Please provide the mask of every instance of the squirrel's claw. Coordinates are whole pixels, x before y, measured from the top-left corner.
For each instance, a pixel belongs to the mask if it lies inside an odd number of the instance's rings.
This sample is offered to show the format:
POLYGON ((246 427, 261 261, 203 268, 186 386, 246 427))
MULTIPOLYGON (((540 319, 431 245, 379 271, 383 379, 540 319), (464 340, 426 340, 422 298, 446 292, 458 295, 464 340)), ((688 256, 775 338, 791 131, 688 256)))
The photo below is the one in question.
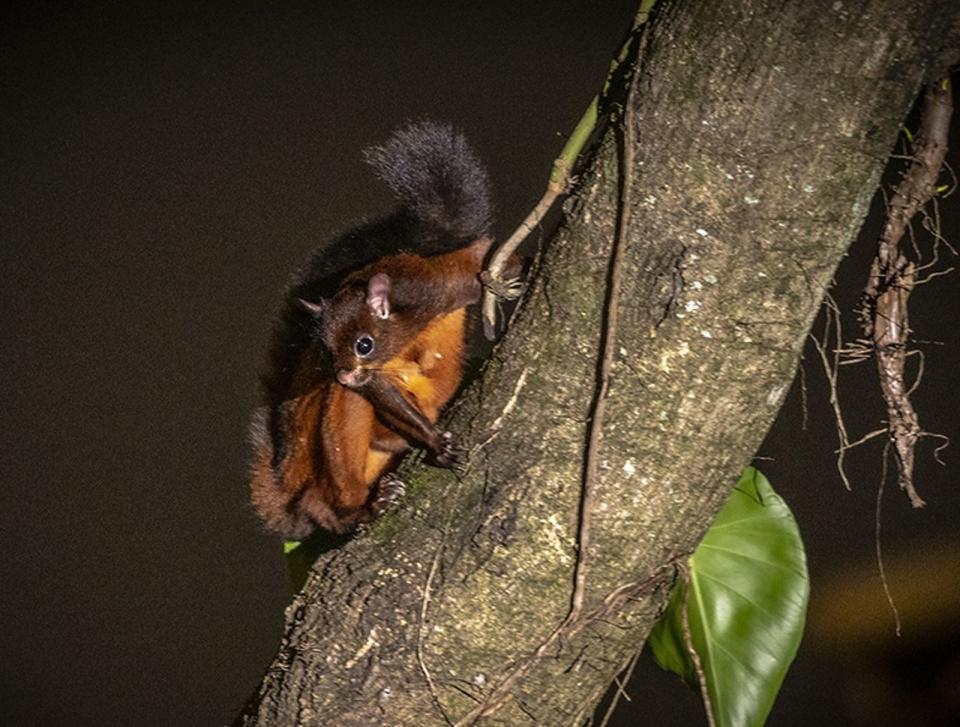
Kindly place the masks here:
POLYGON ((525 288, 524 282, 518 277, 503 279, 499 277, 495 277, 487 270, 483 270, 480 275, 481 284, 497 298, 503 300, 513 300, 519 298, 522 294, 525 288))
POLYGON ((376 485, 377 491, 370 507, 375 517, 378 517, 401 498, 405 493, 405 483, 394 473, 390 472, 381 476, 378 480, 376 485))
POLYGON ((465 450, 454 441, 452 433, 448 431, 442 434, 439 446, 436 451, 432 453, 432 463, 439 467, 450 469, 458 472, 462 471, 463 466, 462 459, 465 454, 465 450))

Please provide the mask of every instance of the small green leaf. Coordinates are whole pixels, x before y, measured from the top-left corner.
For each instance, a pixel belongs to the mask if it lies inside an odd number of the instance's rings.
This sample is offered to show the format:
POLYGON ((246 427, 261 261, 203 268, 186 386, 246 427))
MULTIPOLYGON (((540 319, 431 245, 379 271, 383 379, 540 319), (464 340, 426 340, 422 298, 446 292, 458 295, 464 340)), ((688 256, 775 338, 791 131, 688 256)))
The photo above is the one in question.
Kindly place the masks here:
POLYGON ((914 137, 912 133, 906 126, 902 127, 903 132, 909 142, 911 143, 914 141, 914 137))
POLYGON ((697 674, 684 638, 683 609, 686 602, 692 643, 700 659, 716 725, 723 727, 762 725, 770 711, 781 684, 800 644, 805 618, 809 587, 804 549, 793 515, 762 474, 752 467, 746 469, 738 485, 689 561, 689 590, 682 582, 675 590, 666 611, 652 631, 647 642, 658 664, 697 687, 697 674))
POLYGON ((350 535, 340 535, 319 529, 302 541, 284 541, 283 549, 294 592, 298 592, 305 583, 311 567, 320 555, 332 549, 340 547, 349 540, 350 535))
POLYGON ((319 553, 309 540, 303 541, 284 541, 284 553, 294 593, 299 591, 305 583, 309 570, 319 553))

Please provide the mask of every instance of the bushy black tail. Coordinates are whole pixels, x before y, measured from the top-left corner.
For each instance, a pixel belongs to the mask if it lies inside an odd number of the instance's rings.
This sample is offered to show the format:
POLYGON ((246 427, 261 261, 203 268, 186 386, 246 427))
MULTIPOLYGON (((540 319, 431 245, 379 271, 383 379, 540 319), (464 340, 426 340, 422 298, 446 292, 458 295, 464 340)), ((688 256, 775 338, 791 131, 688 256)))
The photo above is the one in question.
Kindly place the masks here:
POLYGON ((364 152, 364 159, 374 167, 378 176, 386 182, 400 199, 403 207, 419 223, 456 238, 475 239, 488 234, 493 221, 493 211, 488 174, 462 134, 451 126, 423 120, 396 131, 384 144, 368 148, 364 152))

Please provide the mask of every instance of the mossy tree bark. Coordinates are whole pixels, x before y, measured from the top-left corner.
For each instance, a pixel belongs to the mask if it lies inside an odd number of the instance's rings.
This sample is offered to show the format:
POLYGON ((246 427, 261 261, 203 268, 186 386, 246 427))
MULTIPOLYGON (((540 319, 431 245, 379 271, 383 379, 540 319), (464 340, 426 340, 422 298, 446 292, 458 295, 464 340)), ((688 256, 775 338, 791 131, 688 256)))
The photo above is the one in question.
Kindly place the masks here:
POLYGON ((614 675, 641 645, 673 583, 672 561, 691 553, 774 419, 794 375, 799 353, 834 270, 864 217, 886 156, 920 84, 945 70, 945 52, 960 42, 960 6, 953 0, 783 3, 766 0, 718 0, 710 3, 661 0, 638 71, 631 226, 624 242, 617 329, 592 507, 580 513, 589 415, 598 384, 598 362, 620 190, 620 135, 614 127, 605 132, 571 202, 563 229, 546 247, 523 304, 481 378, 454 408, 450 427, 471 452, 465 476, 412 467, 405 503, 363 535, 322 556, 286 613, 286 630, 279 652, 242 719, 242 724, 446 724, 488 708, 482 723, 574 724, 588 716, 614 675), (591 518, 583 616, 537 660, 530 657, 569 614, 580 520, 591 518))

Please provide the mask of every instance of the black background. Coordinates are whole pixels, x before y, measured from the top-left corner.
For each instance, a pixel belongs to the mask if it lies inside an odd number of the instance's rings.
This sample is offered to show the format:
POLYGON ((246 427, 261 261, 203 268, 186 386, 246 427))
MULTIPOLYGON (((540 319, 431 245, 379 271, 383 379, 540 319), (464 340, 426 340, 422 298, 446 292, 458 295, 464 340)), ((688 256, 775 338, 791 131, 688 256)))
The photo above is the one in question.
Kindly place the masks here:
MULTIPOLYGON (((489 166, 496 190, 501 238, 540 197, 553 157, 596 89, 632 17, 634 0, 603 3, 321 3, 73 7, 36 3, 6 9, 0 25, 0 228, 4 282, 0 294, 2 409, 0 713, 9 725, 209 725, 229 721, 257 682, 277 646, 289 585, 278 540, 262 533, 247 503, 245 426, 255 399, 255 375, 283 283, 317 241, 390 207, 389 195, 359 161, 359 151, 411 117, 449 120, 462 127, 489 166)), ((904 637, 896 639, 873 563, 874 511, 882 445, 874 442, 849 456, 854 490, 844 491, 834 468, 835 434, 819 365, 809 350, 805 358, 809 421, 804 431, 800 390, 796 384, 762 451, 761 467, 793 508, 808 546, 813 587, 810 628, 769 724, 876 723, 876 694, 896 697, 885 719, 905 708, 921 723, 937 721, 959 693, 960 586, 956 572, 945 572, 930 604, 905 609, 904 637), (848 600, 830 585, 859 579, 868 596, 849 597, 848 608, 884 621, 880 636, 854 647, 817 635, 819 599, 848 600), (905 662, 917 677, 913 687, 895 680, 905 662)), ((926 441, 919 454, 918 483, 930 506, 913 513, 891 483, 884 512, 886 559, 896 567, 893 594, 910 602, 913 571, 931 551, 957 553, 956 454, 946 450, 947 469, 934 464, 926 441)), ((955 274, 914 293, 912 322, 926 355, 925 380, 914 398, 926 427, 957 437, 958 280, 955 274)), ((643 658, 619 723, 686 724, 702 721, 696 696, 643 658)), ((868 432, 884 417, 870 363, 848 370, 843 388, 852 435, 868 432)), ((838 273, 836 299, 846 312, 855 305, 879 224, 875 218, 838 273)), ((956 195, 942 205, 944 232, 956 243, 959 213, 956 195)))

